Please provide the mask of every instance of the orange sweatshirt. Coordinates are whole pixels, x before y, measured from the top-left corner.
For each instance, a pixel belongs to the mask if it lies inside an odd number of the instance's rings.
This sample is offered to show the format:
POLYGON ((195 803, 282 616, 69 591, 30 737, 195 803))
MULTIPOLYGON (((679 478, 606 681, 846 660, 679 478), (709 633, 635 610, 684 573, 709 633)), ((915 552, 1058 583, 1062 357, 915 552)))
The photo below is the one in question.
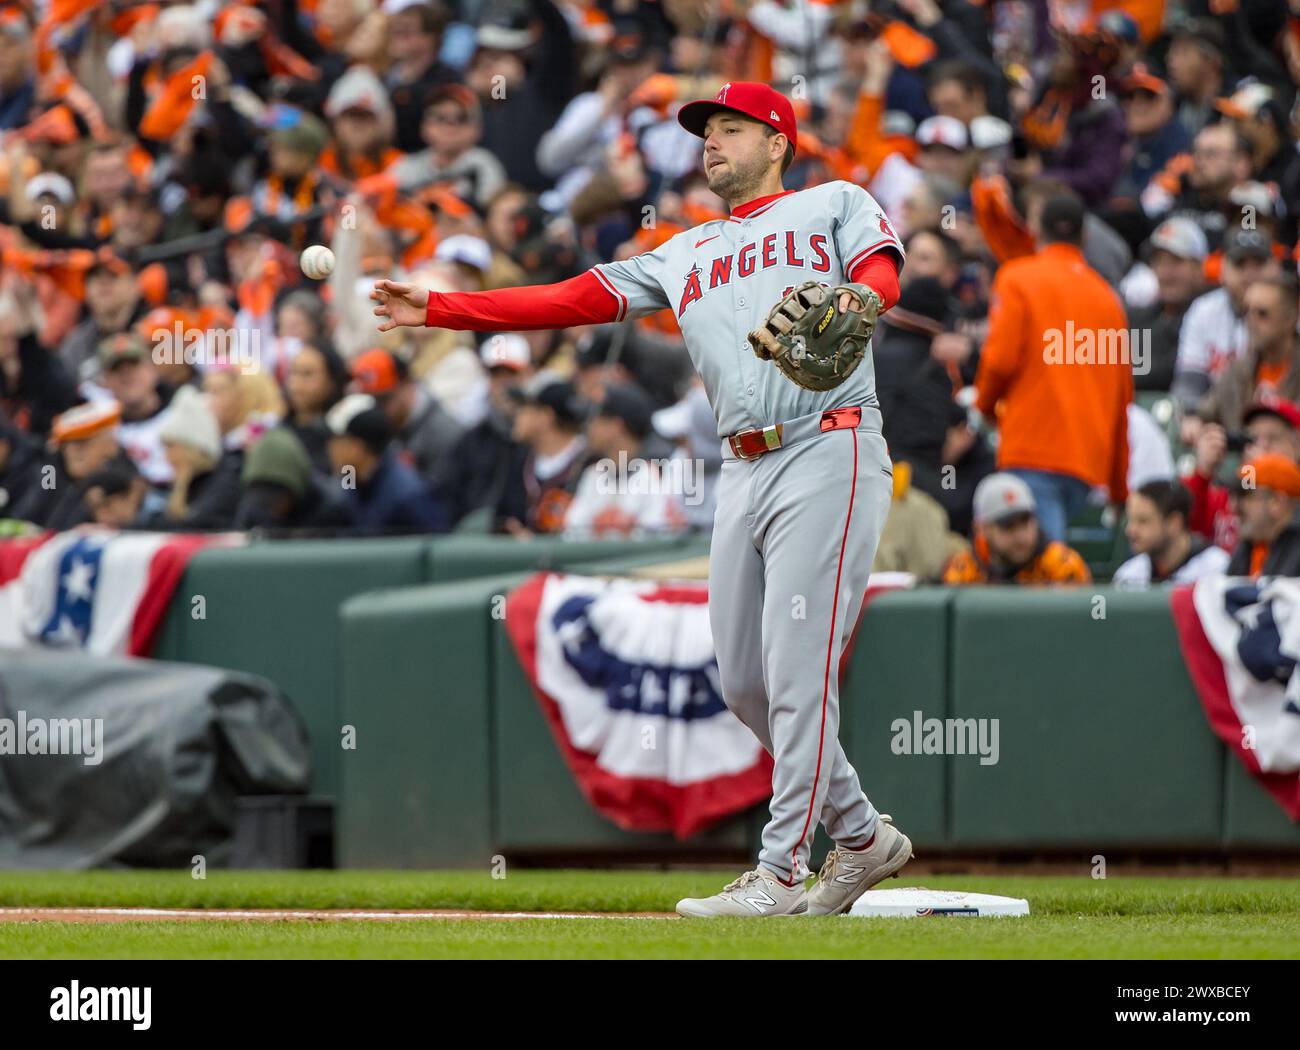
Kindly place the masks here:
POLYGON ((1124 502, 1128 462, 1127 407, 1133 396, 1131 360, 1127 351, 1127 318, 1121 303, 1104 279, 1087 265, 1079 248, 1056 242, 1031 255, 1004 263, 993 281, 988 331, 976 375, 977 407, 990 420, 997 419, 1000 434, 998 468, 1038 469, 1075 476, 1095 486, 1107 486, 1113 503, 1124 502))

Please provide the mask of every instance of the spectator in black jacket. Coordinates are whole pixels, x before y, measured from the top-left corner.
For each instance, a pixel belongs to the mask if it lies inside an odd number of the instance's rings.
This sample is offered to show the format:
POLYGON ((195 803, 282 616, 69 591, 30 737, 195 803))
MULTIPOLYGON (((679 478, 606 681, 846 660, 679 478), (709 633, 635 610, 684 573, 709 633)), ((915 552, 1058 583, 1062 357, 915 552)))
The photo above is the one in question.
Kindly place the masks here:
POLYGON ((385 83, 393 106, 397 147, 407 154, 424 149, 421 131, 425 102, 432 88, 458 80, 456 71, 438 61, 448 16, 440 0, 426 0, 399 8, 389 19, 387 25, 388 53, 392 61, 385 75, 385 83))
POLYGON ((529 449, 523 467, 522 504, 508 502, 518 491, 508 488, 498 503, 498 518, 506 532, 522 539, 536 533, 551 533, 559 531, 590 456, 582 428, 591 406, 578 395, 573 383, 542 372, 526 385, 511 390, 510 394, 518 403, 514 421, 513 437, 529 449))
POLYGON ((521 387, 531 374, 531 353, 527 341, 518 333, 502 333, 487 340, 481 349, 481 360, 489 375, 489 408, 484 418, 461 437, 451 457, 451 470, 444 485, 443 493, 452 523, 467 531, 489 531, 495 523, 493 519, 499 502, 518 508, 524 504, 523 466, 527 450, 512 437, 517 402, 510 392, 521 387))
POLYGON ((396 450, 407 464, 415 468, 435 490, 441 488, 450 470, 454 449, 464 429, 441 405, 431 391, 411 375, 405 361, 388 350, 372 349, 358 356, 352 363, 352 390, 370 395, 384 412, 395 440, 396 450))
POLYGON ((52 451, 44 457, 38 469, 38 477, 26 490, 14 507, 11 516, 59 532, 91 520, 91 512, 84 499, 86 480, 113 462, 131 462, 117 441, 122 410, 115 401, 76 406, 57 417, 51 429, 52 451))
POLYGON ((536 161, 537 146, 543 134, 551 127, 573 95, 576 68, 574 44, 567 20, 550 0, 509 0, 487 5, 478 28, 477 49, 466 74, 466 83, 478 94, 483 106, 483 146, 501 161, 510 180, 539 191, 549 187, 549 181, 540 173, 536 161))
POLYGON ((400 458, 394 443, 391 425, 384 411, 370 395, 351 393, 330 410, 326 420, 331 432, 329 449, 337 480, 342 486, 344 502, 358 531, 364 533, 442 533, 449 529, 446 511, 426 481, 400 458))
POLYGON ((58 348, 58 354, 69 374, 77 381, 87 378, 96 368, 95 356, 99 346, 106 338, 126 331, 147 313, 147 307, 140 296, 136 275, 128 262, 106 246, 99 251, 85 277, 85 300, 89 316, 64 337, 58 348))
POLYGON ((954 385, 948 365, 931 354, 935 339, 951 332, 951 302, 941 283, 934 276, 912 279, 904 288, 898 305, 884 315, 873 344, 878 395, 884 420, 884 434, 893 459, 911 464, 912 486, 941 502, 955 531, 967 531, 971 522, 970 511, 975 485, 995 468, 990 453, 968 428, 966 412, 953 400, 954 385))
POLYGON ((42 460, 40 445, 21 430, 0 409, 0 519, 11 517, 13 508, 32 486, 39 483, 39 470, 42 460))
POLYGON ((149 495, 149 486, 131 462, 124 457, 119 457, 86 479, 84 501, 95 524, 122 529, 138 524, 146 516, 145 505, 149 495))
POLYGON ((0 296, 0 406, 15 427, 41 438, 48 434, 54 417, 79 401, 75 384, 59 359, 40 345, 33 334, 18 334, 15 327, 16 315, 4 309, 4 298, 0 296))
POLYGON ((1296 519, 1300 506, 1300 467, 1288 457, 1277 454, 1265 454, 1250 460, 1239 469, 1239 488, 1234 494, 1239 523, 1240 542, 1233 553, 1227 569, 1227 575, 1255 578, 1264 575, 1300 576, 1300 522, 1296 519))
POLYGON ((1157 300, 1148 306, 1135 309, 1129 315, 1130 327, 1140 331, 1150 331, 1151 351, 1148 367, 1140 374, 1135 368, 1134 385, 1138 390, 1169 391, 1172 387, 1183 320, 1192 301, 1205 290, 1203 269, 1207 251, 1206 238, 1199 225, 1186 216, 1166 219, 1147 240, 1147 260, 1158 282, 1157 300))

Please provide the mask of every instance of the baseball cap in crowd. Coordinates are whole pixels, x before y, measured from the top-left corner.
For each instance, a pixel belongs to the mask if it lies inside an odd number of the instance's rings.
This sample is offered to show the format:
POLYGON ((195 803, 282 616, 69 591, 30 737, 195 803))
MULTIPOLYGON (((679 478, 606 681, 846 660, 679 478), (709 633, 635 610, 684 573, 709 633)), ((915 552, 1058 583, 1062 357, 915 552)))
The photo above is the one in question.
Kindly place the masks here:
POLYGON ((79 405, 67 410, 53 420, 50 436, 52 443, 57 445, 72 441, 84 440, 97 434, 111 430, 121 422, 121 407, 117 401, 110 400, 79 405))
POLYGON ((288 106, 276 105, 268 111, 263 121, 268 128, 272 142, 292 152, 318 157, 329 142, 330 134, 324 122, 314 115, 288 106))
POLYGON ((1247 492, 1262 489, 1278 492, 1292 498, 1300 498, 1300 466, 1287 456, 1274 453, 1269 453, 1253 458, 1238 469, 1240 491, 1247 492))
POLYGON ((481 106, 477 96, 470 88, 458 83, 444 83, 433 87, 426 96, 424 102, 424 111, 447 100, 457 104, 473 120, 478 120, 481 115, 481 106))
POLYGON ((70 205, 76 202, 76 192, 71 182, 64 176, 55 172, 42 172, 27 181, 25 189, 27 199, 33 203, 43 196, 52 196, 65 205, 70 205))
POLYGON ((1009 123, 997 117, 989 115, 974 117, 970 124, 969 131, 970 144, 978 150, 996 149, 1010 144, 1014 134, 1009 123))
POLYGON ((89 276, 101 270, 106 270, 117 275, 124 275, 132 272, 131 267, 125 258, 108 245, 104 245, 97 249, 87 269, 86 275, 89 276))
POLYGON ((1193 220, 1186 217, 1172 217, 1161 223, 1148 239, 1148 251, 1163 250, 1179 258, 1203 261, 1208 254, 1208 243, 1202 228, 1193 220))
POLYGON ((681 107, 677 115, 678 123, 692 134, 703 138, 706 123, 715 113, 725 111, 737 113, 750 117, 786 135, 792 148, 797 150, 797 129, 793 106, 785 96, 768 85, 757 82, 735 81, 724 84, 713 100, 694 100, 681 107))
POLYGON ((1250 258, 1266 260, 1272 256, 1272 240, 1260 230, 1253 230, 1237 227, 1228 232, 1225 236, 1223 244, 1225 257, 1235 263, 1250 258))
POLYGON ((359 393, 379 397, 389 394, 405 379, 407 372, 404 362, 390 351, 380 348, 364 351, 352 362, 351 371, 353 385, 359 393))
POLYGON ((1259 217, 1273 217, 1277 210, 1273 192, 1267 184, 1254 180, 1249 180, 1238 184, 1229 191, 1229 202, 1241 209, 1248 207, 1259 217))
POLYGON ((1063 241, 1077 244, 1081 238, 1085 216, 1085 210, 1081 199, 1072 192, 1062 192, 1048 198, 1044 204, 1039 219, 1039 224, 1046 239, 1050 241, 1063 241))
POLYGON ((1229 97, 1217 99, 1213 105, 1219 112, 1232 119, 1243 120, 1253 117, 1274 98, 1273 88, 1258 82, 1252 82, 1242 86, 1229 97))
POLYGON ((331 120, 351 110, 360 110, 382 118, 392 118, 392 108, 387 93, 377 76, 365 66, 354 66, 335 82, 330 91, 324 106, 324 113, 331 120))
POLYGON ((639 388, 630 384, 613 384, 605 388, 604 396, 597 407, 596 415, 621 420, 632 434, 640 440, 650 435, 655 407, 649 395, 639 388))
POLYGON ((641 61, 649 53, 649 49, 643 36, 638 32, 618 32, 606 49, 611 63, 630 64, 641 61))
POLYGON ((490 245, 484 239, 468 234, 455 234, 440 241, 435 252, 435 259, 444 262, 453 262, 468 266, 483 273, 490 269, 492 261, 492 253, 490 245))
POLYGON ((1126 95, 1139 91, 1146 91, 1156 95, 1163 95, 1168 94, 1170 89, 1166 81, 1157 76, 1144 63, 1136 63, 1129 74, 1123 78, 1120 85, 1121 93, 1126 95))
POLYGON ((32 31, 26 14, 21 7, 15 5, 0 9, 0 33, 18 39, 25 39, 29 37, 32 31))
POLYGON ((552 409, 560 423, 575 426, 584 421, 588 413, 589 406, 585 400, 579 396, 573 384, 550 373, 542 373, 523 386, 512 388, 508 395, 521 404, 529 404, 552 409))
POLYGON ((335 405, 326 416, 326 425, 332 435, 356 437, 376 453, 382 452, 392 438, 391 428, 386 415, 372 395, 355 393, 346 396, 335 405))
POLYGON ((489 13, 485 22, 478 27, 476 39, 477 48, 500 51, 517 51, 525 49, 533 43, 534 35, 528 10, 513 5, 489 13))
POLYGON ((1284 399, 1271 397, 1260 399, 1249 406, 1242 415, 1243 426, 1258 416, 1265 414, 1272 415, 1282 420, 1294 429, 1300 431, 1300 407, 1294 403, 1284 399))
MULTIPOLYGON (((578 370, 594 367, 602 367, 610 363, 614 350, 614 335, 608 328, 599 329, 585 341, 579 343, 575 355, 575 363, 578 370)), ((635 357, 635 342, 627 338, 619 349, 617 362, 630 369, 634 367, 635 357)))
POLYGON ((480 352, 482 363, 489 371, 495 368, 503 368, 518 372, 527 369, 531 363, 531 348, 525 337, 516 333, 499 333, 488 339, 481 348, 480 352))
POLYGON ((1116 37, 1125 43, 1136 44, 1139 39, 1139 28, 1135 19, 1129 14, 1122 10, 1112 9, 1105 12, 1098 18, 1097 27, 1099 31, 1116 37))
POLYGON ((692 456, 703 461, 705 469, 720 469, 722 458, 716 420, 703 386, 693 386, 681 400, 672 405, 654 412, 652 424, 655 431, 671 441, 685 440, 692 456))
POLYGON ((101 370, 109 371, 121 363, 142 361, 150 357, 149 345, 138 333, 129 330, 106 337, 98 343, 96 354, 101 370))
POLYGON ((967 150, 969 143, 969 136, 965 125, 959 119, 949 116, 937 115, 928 118, 921 123, 916 132, 917 143, 923 148, 938 145, 958 151, 967 150))
POLYGON ((893 109, 885 112, 882 118, 882 131, 885 138, 894 137, 913 138, 916 130, 916 122, 910 114, 902 110, 893 109))
POLYGON ((1027 513, 1036 514, 1036 505, 1031 491, 1027 483, 1017 476, 1007 473, 995 473, 984 478, 977 486, 973 500, 973 514, 976 524, 998 523, 1017 515, 1027 513))

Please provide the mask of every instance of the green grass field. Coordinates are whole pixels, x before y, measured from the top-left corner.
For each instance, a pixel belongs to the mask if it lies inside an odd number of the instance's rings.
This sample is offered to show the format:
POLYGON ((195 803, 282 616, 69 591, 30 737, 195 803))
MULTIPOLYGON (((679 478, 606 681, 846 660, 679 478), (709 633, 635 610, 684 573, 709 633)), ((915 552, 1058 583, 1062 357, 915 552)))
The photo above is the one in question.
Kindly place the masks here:
MULTIPOLYGON (((1027 897, 1033 914, 1027 919, 816 919, 691 921, 621 918, 389 922, 241 921, 82 923, 0 923, 0 958, 1116 958, 1300 958, 1300 879, 1223 879, 922 876, 891 883, 1027 897)), ((682 896, 714 893, 731 875, 719 872, 518 871, 501 880, 480 872, 210 872, 206 880, 193 880, 185 872, 0 873, 0 907, 54 907, 447 909, 518 911, 665 912, 682 896)))

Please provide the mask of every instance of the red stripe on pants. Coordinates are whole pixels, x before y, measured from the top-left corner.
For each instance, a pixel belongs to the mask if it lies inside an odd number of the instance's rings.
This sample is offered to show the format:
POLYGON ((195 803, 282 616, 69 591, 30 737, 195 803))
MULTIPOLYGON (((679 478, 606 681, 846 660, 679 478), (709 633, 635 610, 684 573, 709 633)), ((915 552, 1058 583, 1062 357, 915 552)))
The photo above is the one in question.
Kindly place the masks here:
POLYGON ((816 786, 819 779, 824 747, 826 711, 829 687, 829 680, 837 621, 838 603, 844 553, 854 504, 858 469, 858 452, 857 429, 846 430, 852 437, 854 454, 850 496, 837 568, 830 635, 828 641, 824 674, 823 697, 821 707, 821 729, 816 769, 810 799, 809 809, 801 835, 792 854, 791 877, 790 885, 793 886, 797 875, 797 851, 806 839, 815 808, 816 786))

